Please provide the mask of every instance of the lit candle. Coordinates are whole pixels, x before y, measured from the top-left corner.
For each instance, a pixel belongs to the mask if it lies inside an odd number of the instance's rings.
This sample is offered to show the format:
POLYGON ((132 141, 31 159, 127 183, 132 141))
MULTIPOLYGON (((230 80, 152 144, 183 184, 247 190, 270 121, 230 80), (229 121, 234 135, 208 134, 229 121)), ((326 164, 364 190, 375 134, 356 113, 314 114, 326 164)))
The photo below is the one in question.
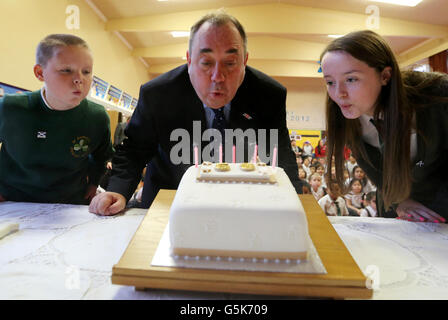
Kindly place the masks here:
POLYGON ((253 162, 256 163, 257 161, 257 155, 258 149, 258 145, 256 144, 254 149, 253 162))
POLYGON ((237 146, 233 145, 232 150, 232 162, 235 163, 236 163, 236 147, 237 146))
POLYGON ((194 156, 195 166, 197 169, 198 165, 198 146, 195 145, 194 148, 194 156))
POLYGON ((224 162, 222 160, 222 144, 220 144, 219 149, 219 163, 220 163, 224 162))
POLYGON ((276 166, 277 150, 277 146, 275 146, 273 150, 273 155, 271 163, 272 163, 272 168, 275 168, 276 166))

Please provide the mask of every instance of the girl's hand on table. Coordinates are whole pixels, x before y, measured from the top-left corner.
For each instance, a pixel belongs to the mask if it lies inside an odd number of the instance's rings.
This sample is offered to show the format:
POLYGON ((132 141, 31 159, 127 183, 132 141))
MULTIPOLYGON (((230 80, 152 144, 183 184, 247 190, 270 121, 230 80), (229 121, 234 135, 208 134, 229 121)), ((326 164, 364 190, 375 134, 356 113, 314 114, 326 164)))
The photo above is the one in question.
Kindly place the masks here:
POLYGON ((447 222, 444 218, 435 212, 428 208, 422 204, 409 198, 399 204, 396 210, 399 219, 402 219, 410 221, 419 222, 436 222, 434 223, 447 222))

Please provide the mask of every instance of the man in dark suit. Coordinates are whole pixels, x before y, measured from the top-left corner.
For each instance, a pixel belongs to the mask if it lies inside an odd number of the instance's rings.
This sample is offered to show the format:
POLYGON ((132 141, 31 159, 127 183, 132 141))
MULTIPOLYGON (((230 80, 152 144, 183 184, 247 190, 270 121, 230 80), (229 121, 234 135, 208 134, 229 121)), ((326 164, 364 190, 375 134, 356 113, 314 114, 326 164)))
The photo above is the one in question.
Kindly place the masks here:
MULTIPOLYGON (((116 214, 125 208, 126 202, 132 195, 141 177, 142 170, 148 162, 143 193, 143 206, 148 207, 160 189, 176 189, 184 172, 193 162, 193 144, 199 144, 200 153, 207 144, 195 140, 195 131, 200 127, 199 138, 209 128, 224 129, 256 129, 259 148, 267 148, 266 155, 272 152, 272 144, 270 140, 260 141, 260 129, 275 129, 278 152, 278 165, 284 169, 298 192, 302 189, 299 184, 295 156, 291 149, 288 131, 286 124, 286 89, 273 79, 247 65, 248 54, 244 29, 236 19, 226 14, 219 13, 206 15, 192 27, 187 58, 188 63, 164 74, 150 81, 141 87, 138 105, 126 130, 128 138, 118 150, 113 160, 113 170, 107 192, 98 195, 91 201, 90 212, 107 215, 116 214), (172 149, 179 143, 172 135, 179 128, 185 130, 192 139, 186 142, 188 161, 180 163, 173 161, 172 149)), ((244 148, 246 152, 251 147, 246 141, 244 148)))

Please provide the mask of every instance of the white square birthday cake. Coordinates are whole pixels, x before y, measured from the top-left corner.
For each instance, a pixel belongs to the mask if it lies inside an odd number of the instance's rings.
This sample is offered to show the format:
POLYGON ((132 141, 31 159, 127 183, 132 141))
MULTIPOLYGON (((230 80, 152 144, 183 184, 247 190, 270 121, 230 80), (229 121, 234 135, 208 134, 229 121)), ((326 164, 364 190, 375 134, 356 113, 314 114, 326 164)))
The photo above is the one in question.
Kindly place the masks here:
POLYGON ((170 210, 169 231, 172 255, 185 256, 233 257, 244 258, 271 259, 306 259, 309 246, 309 239, 307 221, 302 204, 290 180, 282 168, 268 166, 262 163, 218 163, 214 164, 206 162, 200 165, 190 167, 182 178, 170 210))

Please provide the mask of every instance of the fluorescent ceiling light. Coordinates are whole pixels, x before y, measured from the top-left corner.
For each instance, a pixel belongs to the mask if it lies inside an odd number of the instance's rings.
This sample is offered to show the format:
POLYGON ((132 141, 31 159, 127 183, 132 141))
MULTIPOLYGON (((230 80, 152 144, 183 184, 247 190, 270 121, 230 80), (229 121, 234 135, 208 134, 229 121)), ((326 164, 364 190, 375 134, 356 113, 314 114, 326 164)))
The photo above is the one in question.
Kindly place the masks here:
POLYGON ((370 0, 368 1, 375 2, 385 3, 397 5, 414 7, 415 6, 424 0, 370 0))
POLYGON ((171 32, 170 32, 173 38, 174 37, 189 37, 190 33, 189 31, 173 31, 171 32))
POLYGON ((338 38, 344 36, 342 35, 332 34, 334 35, 328 35, 328 37, 333 38, 338 38))

